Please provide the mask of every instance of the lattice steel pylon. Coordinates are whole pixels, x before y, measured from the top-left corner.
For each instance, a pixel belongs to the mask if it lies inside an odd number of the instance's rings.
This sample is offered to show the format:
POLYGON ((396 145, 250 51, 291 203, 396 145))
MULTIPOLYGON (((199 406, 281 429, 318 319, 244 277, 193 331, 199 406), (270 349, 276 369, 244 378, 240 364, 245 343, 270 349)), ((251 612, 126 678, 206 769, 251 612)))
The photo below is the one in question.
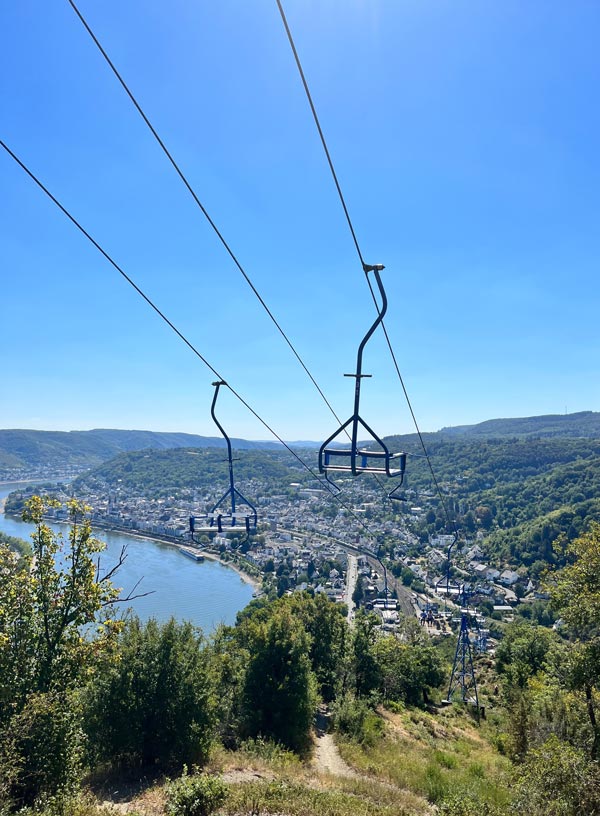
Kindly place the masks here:
POLYGON ((475 705, 478 719, 479 721, 480 712, 477 685, 473 661, 472 648, 470 638, 469 612, 464 608, 461 612, 461 623, 448 692, 446 703, 450 704, 456 690, 460 689, 462 702, 475 705))

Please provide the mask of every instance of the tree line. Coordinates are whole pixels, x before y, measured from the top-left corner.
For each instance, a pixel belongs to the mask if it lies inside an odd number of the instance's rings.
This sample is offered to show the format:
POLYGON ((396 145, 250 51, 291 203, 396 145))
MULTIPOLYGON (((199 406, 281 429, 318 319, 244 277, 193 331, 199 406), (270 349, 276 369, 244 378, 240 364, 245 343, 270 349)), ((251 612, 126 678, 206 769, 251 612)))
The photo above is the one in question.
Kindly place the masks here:
MULTIPOLYGON (((363 747, 376 743, 385 727, 376 707, 427 706, 446 684, 448 665, 416 620, 405 620, 398 636, 381 634, 375 617, 360 613, 350 629, 343 608, 322 596, 296 593, 272 600, 257 598, 238 614, 235 626, 221 627, 208 637, 190 623, 146 621, 120 611, 132 598, 118 594, 118 564, 102 563, 103 544, 94 537, 83 505, 70 501, 71 528, 64 540, 42 521, 50 499, 33 496, 25 510, 25 518, 36 525, 30 548, 18 552, 0 541, 0 797, 0 813, 69 815, 82 782, 92 773, 180 773, 186 765, 203 767, 215 742, 234 750, 253 740, 271 740, 304 757, 309 753, 314 712, 322 700, 332 707, 337 728, 363 747)), ((495 745, 514 761, 511 810, 487 810, 489 816, 527 811, 534 816, 571 816, 600 813, 600 726, 597 715, 600 696, 600 525, 591 525, 590 531, 564 546, 564 567, 551 573, 546 584, 559 625, 555 631, 520 620, 508 628, 496 652, 497 695, 495 745)), ((480 806, 463 798, 440 803, 440 812, 452 816, 474 816, 480 806)))
POLYGON ((35 525, 30 552, 19 553, 0 541, 0 770, 0 811, 9 813, 50 802, 65 814, 83 779, 92 772, 129 769, 180 772, 184 766, 203 765, 215 740, 233 749, 249 739, 270 739, 303 756, 310 748, 310 730, 319 700, 331 703, 343 711, 362 700, 367 708, 382 700, 422 704, 430 690, 446 678, 442 659, 420 630, 407 626, 405 638, 377 637, 374 618, 360 614, 353 629, 348 626, 344 609, 323 597, 300 593, 270 601, 258 598, 239 614, 235 627, 221 627, 209 638, 189 622, 144 622, 121 610, 133 597, 122 598, 116 586, 119 566, 102 563, 103 546, 93 535, 84 505, 69 501, 70 531, 64 539, 42 520, 51 499, 34 496, 28 501, 23 517, 35 525))

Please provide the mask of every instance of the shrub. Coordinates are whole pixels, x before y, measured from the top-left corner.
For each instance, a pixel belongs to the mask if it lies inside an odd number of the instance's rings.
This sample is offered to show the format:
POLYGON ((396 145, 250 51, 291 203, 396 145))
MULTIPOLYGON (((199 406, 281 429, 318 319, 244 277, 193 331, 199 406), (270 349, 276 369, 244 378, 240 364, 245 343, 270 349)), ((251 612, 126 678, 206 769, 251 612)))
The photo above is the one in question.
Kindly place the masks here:
POLYGON ((186 763, 200 764, 206 760, 214 726, 214 704, 206 650, 202 638, 191 624, 170 621, 163 625, 152 619, 143 624, 136 617, 128 622, 120 636, 119 645, 119 660, 89 685, 84 700, 85 724, 93 751, 90 763, 107 761, 113 764, 154 766, 177 771, 186 763))
POLYGON ((64 695, 48 693, 31 695, 22 711, 12 718, 2 738, 0 749, 0 787, 3 791, 3 797, 18 807, 53 801, 56 811, 61 811, 63 802, 70 800, 78 789, 84 738, 78 717, 64 695))
POLYGON ((334 707, 333 715, 335 728, 363 745, 371 746, 375 744, 383 731, 383 721, 367 704, 364 700, 354 698, 352 695, 346 695, 334 707))
POLYGON ((166 813, 170 816, 208 816, 219 808, 224 802, 228 793, 227 785, 217 777, 198 775, 189 776, 185 767, 184 772, 179 779, 169 784, 167 788, 167 796, 166 813))
POLYGON ((261 760, 274 767, 283 768, 289 767, 295 765, 298 761, 297 756, 276 742, 259 737, 256 739, 248 739, 242 742, 238 750, 238 755, 244 754, 250 758, 261 760))
POLYGON ((552 736, 541 746, 528 754, 517 779, 516 792, 517 807, 531 816, 580 816, 600 813, 600 771, 596 763, 588 758, 585 753, 552 736))
POLYGON ((506 816, 509 811, 498 806, 481 800, 481 798, 472 792, 465 792, 461 793, 455 793, 445 798, 439 805, 439 811, 440 816, 506 816))

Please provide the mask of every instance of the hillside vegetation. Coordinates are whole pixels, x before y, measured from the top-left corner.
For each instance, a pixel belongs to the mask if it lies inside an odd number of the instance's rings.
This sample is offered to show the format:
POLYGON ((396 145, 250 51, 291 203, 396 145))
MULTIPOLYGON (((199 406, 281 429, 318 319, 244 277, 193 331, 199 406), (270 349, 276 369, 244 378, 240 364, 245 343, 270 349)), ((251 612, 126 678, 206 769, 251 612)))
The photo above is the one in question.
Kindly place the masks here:
MULTIPOLYGON (((553 563, 557 557, 552 545, 560 535, 570 541, 588 529, 590 522, 600 519, 600 439, 485 437, 426 435, 426 443, 432 464, 443 491, 445 504, 451 516, 467 535, 480 529, 486 536, 485 545, 490 555, 499 561, 529 566, 536 562, 553 563)), ((413 503, 434 508, 434 515, 422 530, 423 534, 431 534, 447 528, 446 516, 433 489, 430 472, 425 459, 409 455, 406 480, 407 495, 413 503)), ((413 439, 406 445, 406 438, 392 436, 389 440, 392 449, 420 453, 413 439)))
POLYGON ((209 639, 189 623, 147 621, 120 617, 118 590, 94 568, 102 545, 93 537, 81 504, 67 503, 73 526, 64 546, 43 520, 48 500, 32 497, 24 516, 36 526, 31 553, 18 558, 0 541, 0 813, 24 816, 107 816, 123 812, 143 816, 355 816, 518 816, 593 816, 600 812, 600 733, 596 713, 599 700, 600 597, 597 578, 600 568, 600 526, 571 544, 568 566, 553 575, 548 590, 564 624, 561 634, 522 621, 507 627, 494 662, 483 655, 476 660, 480 694, 487 715, 479 723, 472 705, 441 706, 448 680, 449 641, 436 641, 412 618, 405 619, 397 636, 382 632, 375 616, 359 613, 350 628, 344 608, 322 596, 298 593, 271 600, 257 599, 238 615, 235 627, 222 627, 209 639), (327 705, 334 734, 327 733, 327 705))
MULTIPOLYGON (((182 489, 198 489, 212 485, 216 481, 227 483, 228 463, 224 451, 211 448, 176 448, 178 449, 154 451, 146 450, 124 453, 75 480, 73 486, 77 493, 101 485, 120 486, 139 495, 152 497, 164 495, 182 489)), ((305 480, 306 471, 289 453, 252 450, 240 450, 236 452, 235 470, 236 477, 243 480, 258 479, 268 482, 272 488, 288 488, 290 481, 305 480)))
POLYGON ((570 414, 558 415, 547 415, 519 418, 512 418, 488 420, 478 424, 442 428, 441 433, 448 435, 462 435, 486 437, 514 436, 537 437, 567 436, 576 437, 600 437, 600 412, 585 411, 570 414))
MULTIPOLYGON (((124 451, 155 449, 223 447, 225 443, 221 436, 207 437, 184 433, 171 433, 135 430, 99 429, 87 431, 71 431, 67 432, 13 429, 0 431, 0 468, 21 469, 52 466, 69 467, 90 467, 110 459, 124 451)), ((512 437, 559 437, 600 438, 600 413, 588 411, 572 414, 522 418, 489 420, 476 425, 457 426, 426 435, 429 444, 437 439, 464 437, 482 439, 512 437)), ((234 447, 240 449, 262 449, 281 450, 280 443, 268 441, 254 441, 232 438, 234 447)), ((417 440, 414 434, 397 437, 399 448, 409 447, 417 440)), ((296 443, 302 447, 317 447, 318 443, 296 443)))
MULTIPOLYGON (((69 467, 89 467, 112 458, 124 451, 147 449, 168 449, 184 447, 225 447, 225 441, 220 437, 206 437, 183 433, 172 433, 132 430, 97 429, 88 431, 75 431, 63 432, 13 429, 0 431, 0 467, 12 468, 69 467)), ((280 444, 272 442, 259 442, 240 439, 234 439, 235 447, 246 449, 280 449, 280 444)))

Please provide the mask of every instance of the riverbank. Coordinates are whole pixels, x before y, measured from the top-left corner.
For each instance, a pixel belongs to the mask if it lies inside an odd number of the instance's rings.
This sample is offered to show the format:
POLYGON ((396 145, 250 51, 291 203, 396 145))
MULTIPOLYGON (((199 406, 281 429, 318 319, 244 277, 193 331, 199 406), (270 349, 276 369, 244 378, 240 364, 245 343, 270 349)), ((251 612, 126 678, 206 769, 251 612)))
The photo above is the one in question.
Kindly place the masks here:
MULTIPOLYGON (((141 532, 133 532, 129 529, 93 521, 92 528, 125 536, 140 541, 146 540, 165 545, 178 549, 183 545, 188 545, 187 541, 166 536, 162 536, 155 534, 148 534, 141 532)), ((198 550, 206 559, 217 562, 223 566, 237 573, 245 583, 249 584, 257 594, 262 590, 262 580, 244 571, 242 567, 232 561, 223 561, 218 553, 209 551, 203 548, 198 550)), ((69 521, 47 518, 50 522, 69 525, 69 521)), ((0 513, 4 513, 6 498, 2 498, 0 502, 0 513)), ((9 519, 11 514, 6 514, 9 519)))
MULTIPOLYGON (((161 536, 156 534, 134 533, 129 530, 96 522, 92 526, 99 529, 103 529, 109 532, 118 533, 139 540, 148 540, 178 548, 183 545, 190 545, 187 541, 166 536, 161 536)), ((262 581, 256 577, 244 571, 242 567, 230 561, 223 561, 220 557, 219 553, 210 551, 204 548, 198 548, 198 552, 208 559, 219 563, 223 566, 228 568, 238 573, 245 582, 252 586, 254 590, 258 592, 262 589, 262 581)))
POLYGON ((202 555, 211 560, 217 561, 222 565, 238 573, 242 579, 253 587, 256 593, 260 593, 262 590, 262 581, 258 578, 244 571, 242 567, 230 561, 223 561, 217 553, 213 553, 205 550, 201 550, 202 555))
POLYGON ((58 482, 65 482, 71 480, 76 477, 73 475, 64 475, 66 476, 51 477, 53 478, 41 477, 32 479, 20 478, 15 478, 7 480, 0 480, 0 488, 9 485, 15 485, 34 484, 43 486, 44 485, 52 485, 58 482))

